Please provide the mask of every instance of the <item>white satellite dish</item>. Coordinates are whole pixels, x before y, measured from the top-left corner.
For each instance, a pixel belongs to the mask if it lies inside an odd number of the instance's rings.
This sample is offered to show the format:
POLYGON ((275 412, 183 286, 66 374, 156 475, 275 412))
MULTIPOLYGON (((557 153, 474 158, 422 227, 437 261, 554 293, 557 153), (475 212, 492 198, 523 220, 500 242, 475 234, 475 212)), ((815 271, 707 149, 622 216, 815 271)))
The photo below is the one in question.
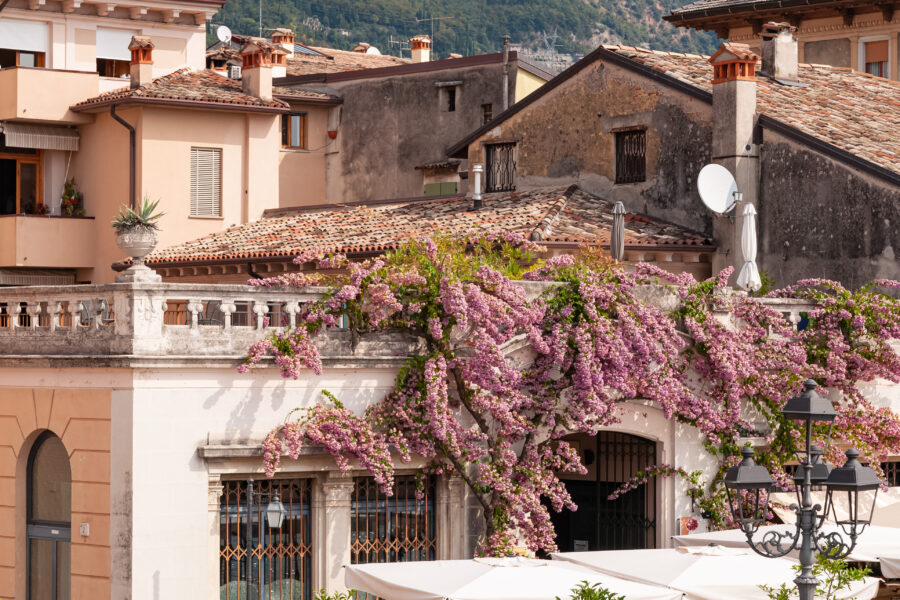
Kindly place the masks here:
POLYGON ((226 25, 222 25, 217 28, 216 33, 217 39, 221 42, 228 44, 232 38, 232 32, 226 25))
POLYGON ((366 51, 365 53, 371 55, 380 55, 382 54, 379 49, 373 46, 370 46, 366 51))
POLYGON ((704 205, 716 214, 726 214, 735 208, 735 198, 734 194, 738 191, 735 179, 728 169, 718 164, 708 164, 701 169, 697 179, 698 190, 704 205))

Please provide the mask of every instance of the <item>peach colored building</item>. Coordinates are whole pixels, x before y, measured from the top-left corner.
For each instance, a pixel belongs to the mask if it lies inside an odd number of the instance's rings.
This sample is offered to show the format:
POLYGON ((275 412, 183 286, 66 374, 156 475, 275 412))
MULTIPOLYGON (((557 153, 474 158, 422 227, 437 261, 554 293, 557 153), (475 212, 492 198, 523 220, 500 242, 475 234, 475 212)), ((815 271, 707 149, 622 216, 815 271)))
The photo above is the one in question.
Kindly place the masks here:
POLYGON ((325 92, 289 90, 272 86, 272 70, 283 64, 284 52, 263 39, 248 47, 243 80, 233 80, 205 69, 205 24, 222 3, 216 0, 167 3, 139 2, 128 7, 90 2, 43 3, 11 0, 0 14, 0 285, 47 284, 112 281, 111 263, 122 259, 109 224, 121 207, 146 196, 161 200, 161 244, 169 245, 259 218, 264 210, 290 204, 323 202, 325 197, 325 161, 330 115, 341 100, 325 92))

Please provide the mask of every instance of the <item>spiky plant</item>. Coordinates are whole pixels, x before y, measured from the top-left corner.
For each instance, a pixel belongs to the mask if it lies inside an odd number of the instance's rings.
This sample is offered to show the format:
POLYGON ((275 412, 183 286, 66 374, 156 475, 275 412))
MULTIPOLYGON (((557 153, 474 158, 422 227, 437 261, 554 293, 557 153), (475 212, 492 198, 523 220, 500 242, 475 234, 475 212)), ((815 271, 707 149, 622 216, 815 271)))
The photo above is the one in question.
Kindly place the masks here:
POLYGON ((112 222, 112 224, 118 234, 124 233, 130 231, 140 228, 157 230, 158 226, 157 220, 166 213, 156 212, 159 200, 151 202, 149 196, 145 196, 142 201, 138 203, 135 209, 125 206, 121 208, 118 216, 112 222))

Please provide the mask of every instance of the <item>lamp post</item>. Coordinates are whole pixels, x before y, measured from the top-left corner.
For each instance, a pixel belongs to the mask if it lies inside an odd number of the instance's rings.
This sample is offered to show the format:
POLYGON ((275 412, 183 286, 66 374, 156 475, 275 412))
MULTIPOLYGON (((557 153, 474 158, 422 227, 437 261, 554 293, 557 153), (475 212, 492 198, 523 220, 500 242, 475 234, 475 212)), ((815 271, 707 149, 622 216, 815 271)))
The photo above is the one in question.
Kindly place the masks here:
MULTIPOLYGON (((266 519, 270 528, 277 529, 281 527, 285 516, 285 510, 277 492, 273 494, 254 493, 254 478, 248 478, 246 495, 247 503, 246 536, 246 571, 247 595, 249 596, 252 579, 252 530, 254 499, 258 496, 261 504, 267 496, 270 500, 265 511, 266 519)), ((263 532, 262 523, 260 521, 258 545, 262 545, 263 532)), ((261 599, 262 586, 259 586, 261 599)))
POLYGON ((871 519, 880 482, 874 470, 858 463, 859 452, 852 448, 846 452, 847 460, 844 466, 832 468, 823 460, 831 435, 831 430, 836 414, 831 403, 816 392, 816 381, 806 380, 803 394, 789 399, 781 412, 786 418, 804 421, 806 436, 804 448, 795 450, 799 463, 795 477, 798 503, 789 507, 798 515, 794 531, 769 531, 757 542, 753 538, 759 527, 766 520, 769 497, 774 482, 765 467, 754 464, 752 448, 746 447, 742 450, 743 461, 726 472, 724 481, 733 517, 746 536, 750 547, 760 555, 777 559, 798 548, 801 572, 794 581, 799 591, 799 600, 813 600, 818 581, 812 573, 815 552, 832 559, 846 558, 855 547, 857 539, 871 519), (812 444, 813 422, 829 422, 825 451, 812 444), (834 493, 847 493, 849 517, 838 521, 834 500, 834 493), (813 485, 824 485, 826 489, 825 507, 812 504, 811 489, 813 485), (839 532, 822 530, 825 518, 830 511, 848 539, 839 532), (866 497, 860 498, 860 492, 875 490, 869 506, 866 497))

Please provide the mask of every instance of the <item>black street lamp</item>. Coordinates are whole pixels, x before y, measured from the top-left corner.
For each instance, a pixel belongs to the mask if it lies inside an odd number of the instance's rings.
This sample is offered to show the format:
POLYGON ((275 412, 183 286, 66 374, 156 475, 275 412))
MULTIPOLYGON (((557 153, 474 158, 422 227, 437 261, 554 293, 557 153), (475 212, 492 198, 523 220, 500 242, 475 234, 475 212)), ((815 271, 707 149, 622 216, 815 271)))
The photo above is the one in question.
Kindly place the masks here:
POLYGON ((848 459, 844 466, 832 469, 822 458, 830 441, 832 427, 836 414, 831 403, 816 392, 816 381, 806 380, 803 394, 789 399, 781 412, 786 418, 805 421, 806 439, 804 448, 795 450, 799 463, 794 479, 797 489, 798 504, 792 504, 790 508, 798 515, 794 531, 768 531, 758 543, 752 540, 760 525, 766 521, 769 497, 774 482, 765 467, 754 464, 752 448, 746 447, 742 450, 743 461, 726 472, 724 481, 733 517, 747 537, 749 546, 760 555, 777 559, 798 548, 801 573, 794 581, 799 591, 799 600, 814 600, 815 589, 819 582, 813 575, 814 551, 833 559, 846 558, 855 547, 858 537, 871 520, 878 488, 881 484, 874 470, 857 462, 859 452, 852 448, 846 452, 848 459), (825 451, 812 444, 812 426, 815 421, 829 422, 829 428, 825 451), (835 494, 847 493, 849 517, 838 521, 834 501, 835 494), (812 505, 811 490, 813 485, 826 486, 826 501, 824 511, 820 505, 812 505), (849 541, 837 531, 820 531, 826 516, 830 511, 849 541), (870 504, 867 496, 860 497, 860 492, 873 491, 870 504))
MULTIPOLYGON (((247 593, 249 597, 252 580, 252 559, 253 555, 252 532, 254 500, 258 497, 260 503, 264 501, 264 498, 269 497, 269 502, 264 512, 270 528, 279 529, 283 523, 285 516, 285 509, 277 493, 271 494, 254 493, 253 478, 248 478, 247 483, 247 490, 246 494, 247 504, 246 537, 246 571, 247 593)), ((262 546, 264 529, 260 518, 258 546, 262 546)), ((259 586, 260 599, 262 596, 262 586, 259 586)), ((260 553, 259 560, 263 557, 260 553)))

